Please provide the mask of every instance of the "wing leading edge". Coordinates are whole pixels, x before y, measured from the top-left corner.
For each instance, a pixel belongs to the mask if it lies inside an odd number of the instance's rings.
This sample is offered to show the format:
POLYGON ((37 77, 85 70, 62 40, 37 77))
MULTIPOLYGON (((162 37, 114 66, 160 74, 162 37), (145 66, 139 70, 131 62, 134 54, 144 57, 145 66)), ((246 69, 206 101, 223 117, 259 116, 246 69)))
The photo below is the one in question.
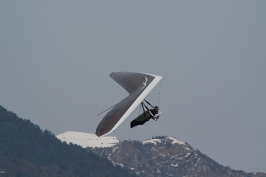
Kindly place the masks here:
POLYGON ((150 74, 141 73, 125 72, 115 72, 110 74, 110 77, 113 79, 126 90, 129 94, 129 95, 120 102, 107 113, 103 118, 99 124, 96 130, 96 135, 99 136, 107 135, 113 131, 130 115, 145 98, 160 81, 163 77, 150 74))

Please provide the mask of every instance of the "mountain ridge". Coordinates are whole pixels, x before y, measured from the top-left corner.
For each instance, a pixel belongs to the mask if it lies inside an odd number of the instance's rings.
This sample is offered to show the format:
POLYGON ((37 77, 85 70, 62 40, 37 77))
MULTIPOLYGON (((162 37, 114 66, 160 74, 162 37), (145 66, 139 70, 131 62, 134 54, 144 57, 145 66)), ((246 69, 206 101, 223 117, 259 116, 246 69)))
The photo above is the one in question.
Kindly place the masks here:
MULTIPOLYGON (((99 143, 98 147, 93 147, 88 144, 87 150, 109 160, 114 164, 131 169, 140 177, 144 177, 149 176, 153 177, 176 176, 208 176, 241 177, 266 177, 266 174, 258 172, 254 173, 247 173, 241 170, 234 170, 229 167, 220 165, 220 164, 206 155, 195 149, 187 143, 179 140, 177 138, 164 136, 156 136, 151 139, 143 141, 129 140, 123 140, 115 143, 111 146, 107 147, 101 147, 99 143)), ((101 141, 100 139, 95 141, 101 141)))
POLYGON ((38 125, 34 124, 29 120, 20 118, 14 113, 5 109, 4 107, 0 106, 0 176, 17 177, 63 177, 85 177, 83 176, 92 177, 121 177, 128 176, 135 177, 136 175, 130 170, 116 166, 115 166, 109 161, 100 157, 94 153, 86 151, 85 149, 75 144, 70 143, 69 145, 57 139, 53 133, 47 130, 41 130, 38 125))

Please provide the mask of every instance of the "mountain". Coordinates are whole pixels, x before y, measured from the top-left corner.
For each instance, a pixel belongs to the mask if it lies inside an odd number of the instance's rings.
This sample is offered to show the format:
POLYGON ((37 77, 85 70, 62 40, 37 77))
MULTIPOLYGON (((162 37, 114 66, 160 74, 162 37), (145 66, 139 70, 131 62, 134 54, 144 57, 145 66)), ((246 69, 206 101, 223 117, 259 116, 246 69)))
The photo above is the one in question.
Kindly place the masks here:
MULTIPOLYGON (((125 140, 117 142, 116 137, 105 137, 111 142, 112 146, 106 147, 101 147, 101 143, 104 139, 99 138, 89 141, 87 141, 88 151, 97 154, 101 157, 108 159, 114 164, 129 168, 136 172, 139 177, 163 177, 168 176, 181 177, 185 176, 189 177, 206 176, 217 177, 221 176, 226 177, 266 177, 266 173, 249 173, 239 170, 234 170, 229 167, 224 167, 204 154, 192 147, 187 143, 180 141, 173 137, 158 136, 149 140, 141 142, 142 141, 137 141, 125 140), (94 145, 98 143, 98 147, 94 145)), ((67 132, 64 137, 66 141, 73 132, 67 132)), ((79 139, 80 132, 77 132, 75 138, 76 140, 79 139)), ((95 136, 91 134, 81 134, 87 136, 87 138, 95 136)))
POLYGON ((95 154, 86 150, 80 146, 72 143, 68 144, 60 141, 54 134, 47 130, 41 130, 38 125, 34 124, 28 120, 19 118, 17 115, 0 106, 0 177, 69 177, 123 177, 128 176, 135 177, 136 175, 130 170, 116 166, 105 158, 102 158, 95 154))

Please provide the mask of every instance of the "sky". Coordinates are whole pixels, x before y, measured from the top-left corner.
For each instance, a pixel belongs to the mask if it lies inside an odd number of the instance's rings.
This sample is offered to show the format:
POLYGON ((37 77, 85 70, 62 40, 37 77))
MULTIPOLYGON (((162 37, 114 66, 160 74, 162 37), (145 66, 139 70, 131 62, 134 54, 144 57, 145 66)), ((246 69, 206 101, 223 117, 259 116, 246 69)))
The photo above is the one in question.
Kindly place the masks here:
POLYGON ((109 77, 110 73, 117 71, 143 72, 162 76, 163 80, 150 94, 147 99, 153 104, 159 104, 162 115, 157 122, 150 121, 144 125, 130 130, 130 122, 140 113, 138 109, 110 135, 119 139, 146 140, 159 135, 171 136, 188 143, 222 165, 247 172, 266 172, 266 93, 266 10, 266 1, 259 0, 255 1, 238 0, 232 1, 199 1, 195 0, 187 1, 44 1, 14 1, 0 0, 0 105, 15 113, 21 118, 30 120, 44 129, 48 129, 56 135, 69 131, 93 133, 104 115, 97 116, 98 113, 115 104, 127 96, 127 92, 109 77))

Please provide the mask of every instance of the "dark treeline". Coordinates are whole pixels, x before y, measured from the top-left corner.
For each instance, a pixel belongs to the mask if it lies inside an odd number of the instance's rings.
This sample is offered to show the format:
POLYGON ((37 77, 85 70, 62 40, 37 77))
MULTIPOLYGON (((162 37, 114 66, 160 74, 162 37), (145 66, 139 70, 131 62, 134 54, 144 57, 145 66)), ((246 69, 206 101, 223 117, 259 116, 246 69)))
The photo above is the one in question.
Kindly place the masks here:
POLYGON ((89 152, 77 145, 63 143, 56 138, 54 134, 47 130, 41 130, 38 125, 34 124, 28 120, 22 119, 13 113, 0 106, 0 172, 1 172, 0 176, 13 177, 48 177, 92 177, 116 177, 135 176, 133 172, 118 166, 114 167, 114 165, 106 159, 103 159, 91 152, 89 152))

